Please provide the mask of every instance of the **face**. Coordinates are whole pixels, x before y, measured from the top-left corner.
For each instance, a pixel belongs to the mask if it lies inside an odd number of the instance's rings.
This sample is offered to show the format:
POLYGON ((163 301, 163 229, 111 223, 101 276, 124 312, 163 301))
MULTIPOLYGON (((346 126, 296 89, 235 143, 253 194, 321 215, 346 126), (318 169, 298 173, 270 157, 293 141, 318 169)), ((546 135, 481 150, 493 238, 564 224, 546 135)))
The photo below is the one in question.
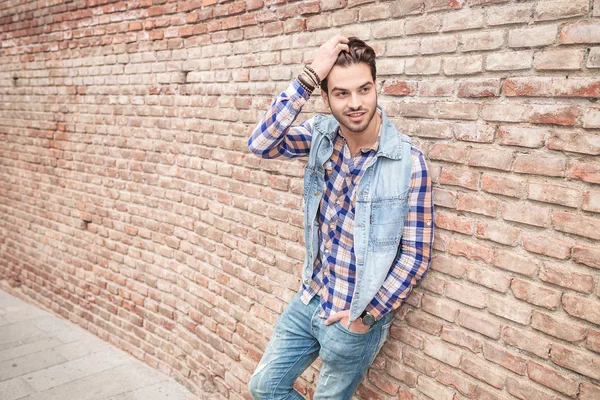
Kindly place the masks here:
POLYGON ((342 133, 354 133, 359 134, 364 132, 373 124, 377 124, 373 118, 376 111, 377 99, 376 86, 373 80, 369 66, 365 63, 359 63, 346 67, 334 66, 327 77, 328 79, 328 94, 322 93, 323 99, 329 106, 333 115, 340 124, 342 128, 342 133))

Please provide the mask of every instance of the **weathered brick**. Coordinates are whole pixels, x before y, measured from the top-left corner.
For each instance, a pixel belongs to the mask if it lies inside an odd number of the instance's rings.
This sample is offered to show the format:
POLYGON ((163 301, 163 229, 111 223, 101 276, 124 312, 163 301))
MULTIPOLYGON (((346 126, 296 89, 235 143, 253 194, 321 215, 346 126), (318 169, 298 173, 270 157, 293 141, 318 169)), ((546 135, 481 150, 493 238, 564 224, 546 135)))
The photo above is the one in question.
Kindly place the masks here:
POLYGON ((442 28, 440 29, 444 32, 462 30, 479 28, 483 26, 484 16, 480 10, 467 9, 461 11, 449 13, 443 16, 442 28))
POLYGON ((449 253, 455 255, 463 256, 470 260, 478 260, 488 262, 490 258, 490 250, 488 247, 477 244, 460 241, 452 240, 450 243, 449 253))
POLYGON ((496 79, 471 79, 460 82, 458 90, 458 96, 468 98, 495 97, 499 96, 500 92, 500 80, 496 79))
POLYGON ((582 195, 580 190, 571 188, 564 186, 540 183, 535 183, 531 182, 529 185, 529 193, 528 198, 532 200, 561 205, 574 208, 578 208, 582 201, 582 195))
POLYGON ((500 25, 522 23, 526 23, 532 19, 533 4, 519 4, 515 5, 489 7, 487 15, 487 21, 488 25, 500 25))
POLYGON ((516 322, 523 325, 528 325, 531 318, 531 308, 526 305, 504 298, 493 296, 488 296, 487 303, 487 308, 490 313, 516 322))
POLYGON ((454 134, 457 139, 460 140, 472 142, 491 143, 493 142, 496 129, 494 126, 474 124, 454 124, 454 134))
POLYGON ((429 356, 434 358, 446 364, 456 367, 460 364, 462 353, 458 350, 452 347, 447 345, 441 340, 436 340, 426 339, 424 345, 423 352, 429 356))
POLYGON ((457 321, 459 325, 470 330, 480 333, 485 336, 495 339, 499 339, 501 334, 501 324, 498 322, 478 314, 469 313, 468 311, 461 310, 458 317, 457 321))
POLYGON ((523 247, 528 251, 533 253, 542 254, 550 257, 562 259, 567 259, 571 253, 572 243, 561 240, 528 233, 524 233, 522 237, 523 247))
POLYGON ((523 154, 521 155, 517 155, 514 162, 513 169, 516 172, 528 174, 562 177, 565 175, 566 166, 566 162, 565 158, 559 157, 545 157, 542 159, 534 155, 523 154))
POLYGON ((438 14, 432 14, 408 19, 405 23, 405 31, 407 35, 410 35, 426 33, 433 33, 438 31, 440 27, 442 22, 442 17, 438 14))
POLYGON ((487 294, 484 292, 479 290, 472 286, 468 285, 449 282, 445 288, 445 294, 447 297, 465 304, 478 308, 484 308, 486 304, 486 298, 487 294), (465 296, 465 292, 469 292, 469 296, 465 296))
POLYGON ((455 389, 462 394, 471 398, 474 396, 475 392, 476 384, 468 379, 467 379, 462 376, 457 374, 450 369, 446 368, 441 368, 437 380, 444 385, 455 389))
POLYGON ((560 32, 560 36, 561 42, 565 44, 582 43, 600 43, 600 22, 593 20, 591 21, 586 21, 569 24, 561 27, 560 32))
POLYGON ((594 218, 582 216, 582 215, 558 211, 552 211, 552 222, 555 230, 569 233, 597 240, 600 239, 600 220, 594 218))
POLYGON ((550 309, 556 309, 560 303, 562 293, 557 291, 516 278, 512 280, 511 289, 515 297, 521 300, 523 300, 535 305, 550 309))
POLYGON ((559 1, 551 1, 538 3, 535 8, 534 19, 537 21, 542 21, 555 20, 574 17, 577 16, 586 15, 589 11, 589 2, 582 0, 576 0, 572 2, 566 3, 559 1))
POLYGON ((432 146, 429 152, 429 157, 434 160, 439 160, 463 164, 466 163, 467 158, 468 148, 464 146, 448 144, 441 143, 437 143, 432 146))
POLYGON ((479 55, 472 56, 452 57, 445 57, 443 70, 446 75, 467 75, 479 73, 483 70, 483 56, 479 55))
POLYGON ((573 161, 569 164, 569 168, 567 172, 567 178, 572 179, 580 180, 585 182, 594 183, 600 183, 600 164, 593 162, 586 163, 586 162, 573 161))
POLYGON ((430 37, 426 37, 422 39, 420 49, 422 54, 450 53, 455 52, 458 46, 458 40, 456 36, 434 36, 430 37))
POLYGON ((562 298, 563 309, 570 315, 596 324, 600 324, 600 305, 596 301, 586 298, 570 294, 565 294, 562 298))
POLYGON ((506 383, 506 387, 508 392, 512 395, 520 399, 529 399, 533 398, 542 399, 557 399, 557 397, 552 396, 552 394, 541 390, 530 384, 526 381, 516 379, 512 377, 508 377, 506 383))
POLYGON ((484 360, 477 358, 463 356, 460 367, 462 371, 469 375, 494 387, 500 389, 504 386, 506 376, 496 371, 491 364, 486 363, 484 360))
POLYGON ((585 265, 591 267, 600 269, 600 248, 580 245, 576 245, 573 249, 573 259, 574 261, 585 265))
POLYGON ((473 149, 470 153, 468 163, 470 166, 483 167, 500 170, 509 171, 511 168, 513 160, 513 154, 511 151, 490 149, 473 149))
POLYGON ((555 25, 545 25, 543 26, 536 26, 531 28, 519 29, 514 29, 509 32, 508 42, 508 46, 517 48, 522 47, 537 47, 550 45, 554 43, 558 27, 555 25))
MULTIPOLYGON (((465 331, 456 327, 448 325, 444 325, 440 337, 445 341, 470 350, 471 352, 476 353, 480 352, 482 347, 482 340, 474 335, 469 334, 465 331)), ((464 356, 463 356, 461 364, 464 362, 464 356)))
POLYGON ((483 194, 458 193, 458 201, 455 208, 460 211, 466 211, 474 213, 481 214, 493 217, 497 215, 499 203, 499 200, 491 196, 483 194))
POLYGON ((508 351, 502 347, 496 345, 486 341, 483 348, 483 354, 486 360, 493 362, 519 375, 525 375, 526 369, 526 359, 508 351))
POLYGON ((525 202, 506 202, 501 207, 501 212, 502 216, 505 220, 512 221, 535 226, 545 227, 549 226, 551 218, 550 209, 542 207, 525 202))
POLYGON ((538 335, 536 335, 524 330, 506 326, 503 331, 503 341, 507 344, 515 347, 519 349, 536 355, 541 358, 548 359, 551 345, 551 342, 538 335))
POLYGON ((443 167, 440 178, 440 182, 444 184, 458 186, 473 190, 477 189, 479 184, 480 174, 476 172, 468 170, 457 169, 450 167, 443 167))
POLYGON ((579 400, 592 400, 600 398, 600 386, 587 382, 583 382, 580 387, 579 396, 579 400))
POLYGON ((600 68, 600 47, 595 47, 590 49, 590 52, 588 56, 588 60, 585 67, 594 69, 595 68, 600 68))
POLYGON ((600 375, 600 358, 590 353, 576 350, 573 350, 558 344, 553 344, 550 355, 552 361, 556 364, 594 379, 599 379, 600 375))
POLYGON ((513 272, 532 277, 536 275, 540 267, 540 262, 533 258, 520 256, 516 254, 511 250, 507 250, 495 249, 493 257, 493 263, 496 267, 513 272))
POLYGON ((490 193, 499 194, 512 197, 521 198, 525 195, 526 189, 526 185, 524 181, 510 177, 496 176, 485 173, 481 179, 481 186, 483 190, 490 193))
POLYGON ((554 50, 550 50, 536 53, 534 57, 534 65, 535 69, 540 70, 580 70, 582 67, 584 54, 583 50, 575 49, 558 49, 554 50))
POLYGON ((574 324, 570 321, 557 319, 553 316, 541 313, 537 311, 533 311, 531 325, 534 329, 545 333, 546 334, 571 342, 575 342, 583 340, 586 336, 586 328, 574 324))
MULTIPOLYGON (((590 275, 576 272, 574 269, 568 267, 563 264, 545 262, 540 271, 539 276, 542 281, 584 293, 591 293, 593 288, 593 277, 590 275)), ((576 252, 574 247, 573 259, 575 260, 575 256, 576 252)))
POLYGON ((520 232, 519 228, 512 227, 508 225, 500 223, 489 222, 477 222, 475 233, 476 237, 493 241, 499 243, 511 246, 515 246, 520 232))

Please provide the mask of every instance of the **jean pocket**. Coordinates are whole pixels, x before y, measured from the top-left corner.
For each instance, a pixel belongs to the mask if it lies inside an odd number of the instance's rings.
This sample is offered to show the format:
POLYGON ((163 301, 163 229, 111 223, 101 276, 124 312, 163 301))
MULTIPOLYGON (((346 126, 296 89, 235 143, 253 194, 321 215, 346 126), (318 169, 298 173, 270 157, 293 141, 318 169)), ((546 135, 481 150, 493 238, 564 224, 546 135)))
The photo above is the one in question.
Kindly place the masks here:
POLYGON ((354 332, 344 326, 341 321, 339 321, 334 324, 338 329, 347 334, 352 335, 357 337, 361 337, 365 336, 372 331, 370 329, 363 333, 358 332, 354 332))

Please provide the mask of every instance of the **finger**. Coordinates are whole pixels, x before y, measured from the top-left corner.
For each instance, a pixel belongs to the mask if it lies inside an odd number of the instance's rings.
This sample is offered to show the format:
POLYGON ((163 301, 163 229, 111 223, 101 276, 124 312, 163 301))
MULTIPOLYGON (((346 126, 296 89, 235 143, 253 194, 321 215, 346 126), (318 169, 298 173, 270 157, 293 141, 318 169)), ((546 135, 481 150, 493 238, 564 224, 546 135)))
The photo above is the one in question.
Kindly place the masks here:
POLYGON ((329 325, 340 320, 344 317, 341 313, 331 314, 330 317, 325 321, 325 325, 329 325))
POLYGON ((349 52, 349 46, 346 44, 338 43, 337 47, 336 45, 336 50, 339 52, 344 51, 349 52))

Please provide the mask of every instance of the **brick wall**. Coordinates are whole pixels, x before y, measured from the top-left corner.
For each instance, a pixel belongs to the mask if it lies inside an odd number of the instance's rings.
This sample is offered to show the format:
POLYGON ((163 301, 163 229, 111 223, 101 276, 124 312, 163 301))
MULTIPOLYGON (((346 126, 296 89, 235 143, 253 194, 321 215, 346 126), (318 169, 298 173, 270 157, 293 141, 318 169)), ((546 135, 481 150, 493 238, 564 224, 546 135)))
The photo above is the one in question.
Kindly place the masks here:
MULTIPOLYGON (((0 8, 0 287, 48 308, 180 380, 207 398, 250 399, 245 386, 272 332, 275 321, 299 285, 298 268, 303 258, 301 199, 303 161, 265 161, 248 154, 246 138, 267 105, 314 56, 318 46, 336 32, 362 37, 375 47, 379 55, 379 100, 398 127, 430 156, 435 185, 436 219, 435 257, 430 273, 396 315, 390 338, 359 390, 360 399, 600 399, 600 105, 600 1, 451 0, 195 1, 138 0, 4 1, 0 8)), ((297 389, 312 395, 319 364, 302 375, 297 389)), ((305 111, 325 111, 316 94, 305 111)))

